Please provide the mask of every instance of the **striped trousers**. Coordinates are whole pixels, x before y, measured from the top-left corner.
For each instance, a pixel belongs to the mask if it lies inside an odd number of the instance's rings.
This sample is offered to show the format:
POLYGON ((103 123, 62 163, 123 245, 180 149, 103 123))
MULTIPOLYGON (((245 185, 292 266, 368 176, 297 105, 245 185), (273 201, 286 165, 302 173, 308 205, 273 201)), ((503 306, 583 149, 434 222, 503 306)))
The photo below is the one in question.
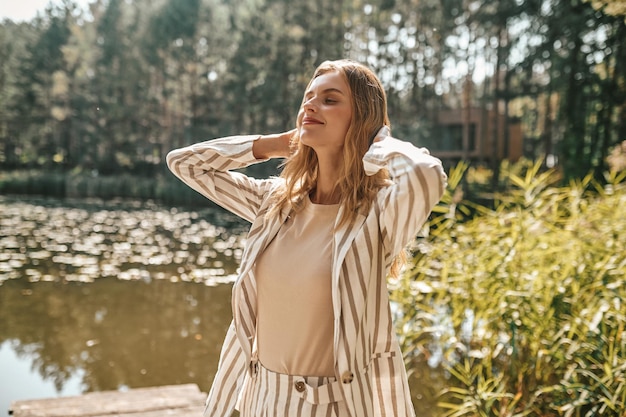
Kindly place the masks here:
POLYGON ((277 373, 267 369, 257 360, 253 360, 249 373, 246 378, 238 406, 240 417, 350 417, 342 397, 340 382, 333 377, 310 377, 289 375, 277 373))

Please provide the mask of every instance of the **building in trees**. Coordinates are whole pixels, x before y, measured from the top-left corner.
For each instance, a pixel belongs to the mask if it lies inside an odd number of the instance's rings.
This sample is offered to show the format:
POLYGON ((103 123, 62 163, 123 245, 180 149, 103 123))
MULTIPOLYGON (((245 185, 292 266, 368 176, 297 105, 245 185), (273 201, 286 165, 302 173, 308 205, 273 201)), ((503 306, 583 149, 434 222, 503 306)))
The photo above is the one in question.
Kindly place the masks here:
POLYGON ((522 125, 518 119, 509 120, 505 124, 505 117, 502 113, 496 117, 496 112, 492 109, 477 107, 471 107, 466 109, 444 109, 437 112, 435 121, 431 136, 436 139, 430 140, 427 145, 434 154, 443 159, 454 161, 463 160, 489 163, 506 159, 512 162, 516 161, 524 155, 522 125))

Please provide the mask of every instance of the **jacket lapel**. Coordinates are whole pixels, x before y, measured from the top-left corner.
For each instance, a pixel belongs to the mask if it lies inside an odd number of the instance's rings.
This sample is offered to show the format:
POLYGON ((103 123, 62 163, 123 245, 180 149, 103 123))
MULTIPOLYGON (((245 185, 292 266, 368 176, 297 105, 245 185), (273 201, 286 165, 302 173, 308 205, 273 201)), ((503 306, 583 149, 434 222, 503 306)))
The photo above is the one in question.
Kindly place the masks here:
POLYGON ((251 357, 253 343, 256 331, 257 300, 256 283, 251 271, 257 258, 275 237, 283 223, 287 220, 291 208, 284 208, 279 215, 267 219, 265 215, 266 210, 262 210, 251 227, 240 267, 239 277, 234 285, 232 297, 232 309, 238 337, 247 358, 251 357))
POLYGON ((333 312, 335 320, 334 333, 334 344, 335 352, 340 352, 338 348, 340 327, 338 321, 341 315, 341 297, 339 284, 340 280, 341 269, 350 246, 361 229, 363 224, 366 220, 366 216, 358 212, 348 221, 339 226, 339 220, 342 216, 345 209, 342 205, 339 211, 335 222, 334 239, 333 243, 332 276, 332 290, 333 312))
POLYGON ((282 225, 287 219, 290 212, 290 208, 284 208, 279 215, 272 218, 265 218, 265 211, 259 215, 251 227, 251 232, 246 243, 246 250, 242 257, 240 279, 244 279, 250 271, 260 253, 262 253, 269 244, 274 238, 282 225), (258 233, 253 231, 258 230, 258 233))

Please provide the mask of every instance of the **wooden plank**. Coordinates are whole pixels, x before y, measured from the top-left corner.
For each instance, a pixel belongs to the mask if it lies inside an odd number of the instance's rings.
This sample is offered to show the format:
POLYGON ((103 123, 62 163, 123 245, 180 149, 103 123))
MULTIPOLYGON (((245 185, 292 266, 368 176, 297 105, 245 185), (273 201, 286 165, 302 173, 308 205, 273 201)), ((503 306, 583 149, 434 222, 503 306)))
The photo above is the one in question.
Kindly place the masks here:
POLYGON ((189 415, 201 416, 206 395, 201 392, 196 384, 179 385, 133 389, 125 392, 109 391, 89 393, 79 396, 53 398, 34 400, 16 401, 11 404, 12 416, 17 417, 99 417, 104 416, 111 417, 120 416, 145 417, 162 416, 183 417, 189 415))
POLYGON ((198 407, 191 407, 174 409, 160 410, 155 410, 151 411, 120 415, 108 415, 105 417, 202 417, 204 406, 198 407))

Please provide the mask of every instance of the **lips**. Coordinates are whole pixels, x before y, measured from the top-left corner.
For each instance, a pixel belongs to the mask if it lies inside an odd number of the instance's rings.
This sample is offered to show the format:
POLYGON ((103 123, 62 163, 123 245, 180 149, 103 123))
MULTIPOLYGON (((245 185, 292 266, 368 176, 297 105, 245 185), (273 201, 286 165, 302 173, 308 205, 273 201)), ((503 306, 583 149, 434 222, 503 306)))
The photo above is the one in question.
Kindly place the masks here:
POLYGON ((309 116, 307 116, 302 119, 302 125, 320 124, 324 124, 321 121, 309 116))

